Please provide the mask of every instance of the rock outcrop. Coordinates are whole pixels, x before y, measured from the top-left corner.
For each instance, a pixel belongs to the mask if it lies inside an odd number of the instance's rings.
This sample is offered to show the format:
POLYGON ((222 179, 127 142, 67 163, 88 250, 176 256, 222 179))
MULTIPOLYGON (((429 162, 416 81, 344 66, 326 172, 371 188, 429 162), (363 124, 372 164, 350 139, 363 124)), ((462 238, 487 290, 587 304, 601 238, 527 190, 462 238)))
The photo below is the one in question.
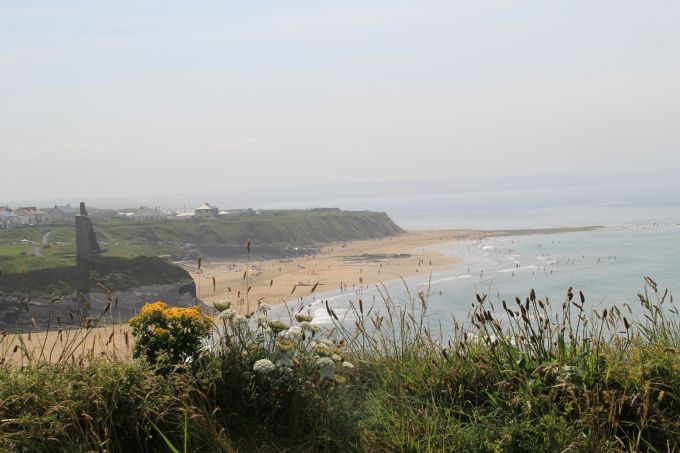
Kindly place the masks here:
POLYGON ((161 300, 172 306, 183 307, 194 306, 197 302, 194 281, 184 281, 176 283, 141 286, 123 290, 116 290, 109 293, 102 291, 86 293, 76 292, 59 297, 45 296, 29 297, 14 295, 0 295, 0 329, 9 332, 18 332, 56 330, 60 328, 72 328, 120 323, 126 323, 128 319, 135 315, 144 304, 161 300))

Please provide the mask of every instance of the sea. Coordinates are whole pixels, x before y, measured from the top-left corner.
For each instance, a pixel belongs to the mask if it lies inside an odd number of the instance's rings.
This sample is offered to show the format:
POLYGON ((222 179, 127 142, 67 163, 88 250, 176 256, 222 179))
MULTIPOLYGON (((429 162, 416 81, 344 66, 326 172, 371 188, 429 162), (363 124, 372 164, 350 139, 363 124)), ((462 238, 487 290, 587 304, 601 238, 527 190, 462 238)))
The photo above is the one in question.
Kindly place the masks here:
POLYGON ((539 298, 560 306, 570 286, 576 295, 581 290, 586 297, 586 309, 602 309, 615 305, 620 308, 626 304, 631 307, 633 317, 642 317, 638 293, 646 291, 645 277, 651 277, 661 292, 667 288, 671 294, 680 294, 680 203, 667 193, 661 199, 650 191, 648 199, 633 196, 632 192, 610 186, 604 189, 607 197, 588 197, 588 191, 581 189, 565 194, 563 189, 556 190, 488 191, 460 194, 455 193, 421 194, 405 196, 329 200, 327 204, 349 209, 385 210, 403 229, 447 229, 466 228, 492 230, 527 229, 572 226, 598 226, 594 230, 546 234, 510 235, 471 241, 461 241, 412 251, 435 251, 462 259, 461 263, 446 270, 429 274, 424 266, 419 276, 350 288, 344 292, 331 291, 288 302, 288 308, 278 306, 273 313, 285 319, 289 311, 305 310, 313 314, 315 324, 333 326, 326 308, 326 302, 347 325, 354 325, 352 305, 356 307, 360 298, 365 309, 381 310, 386 292, 395 303, 407 307, 420 291, 427 295, 428 306, 426 322, 445 331, 455 321, 465 325, 477 294, 497 303, 525 299, 533 288, 539 298))

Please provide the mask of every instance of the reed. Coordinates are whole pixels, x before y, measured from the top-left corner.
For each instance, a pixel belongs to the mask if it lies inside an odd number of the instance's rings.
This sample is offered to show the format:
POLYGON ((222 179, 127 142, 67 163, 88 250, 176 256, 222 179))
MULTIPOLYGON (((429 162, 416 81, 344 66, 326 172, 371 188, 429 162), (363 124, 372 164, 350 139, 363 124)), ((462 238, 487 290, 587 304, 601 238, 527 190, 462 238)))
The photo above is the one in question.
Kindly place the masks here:
MULTIPOLYGON (((329 329, 315 328, 311 314, 304 311, 304 302, 317 288, 302 296, 300 307, 290 307, 288 322, 271 318, 263 300, 249 318, 240 316, 224 303, 212 337, 197 361, 163 368, 118 353, 96 354, 124 335, 122 327, 103 337, 93 328, 78 331, 59 326, 62 353, 45 346, 45 332, 31 332, 29 336, 0 335, 0 451, 166 451, 170 447, 185 451, 490 451, 680 451, 680 326, 672 294, 661 290, 655 281, 647 277, 638 298, 642 315, 633 316, 632 306, 593 307, 584 292, 568 289, 563 300, 555 302, 538 297, 536 290, 512 301, 494 300, 486 294, 476 294, 468 318, 433 330, 428 313, 430 288, 395 299, 381 284, 379 301, 369 304, 360 299, 342 316, 329 305, 324 306, 335 325, 329 329)), ((242 296, 247 307, 247 287, 242 296)))

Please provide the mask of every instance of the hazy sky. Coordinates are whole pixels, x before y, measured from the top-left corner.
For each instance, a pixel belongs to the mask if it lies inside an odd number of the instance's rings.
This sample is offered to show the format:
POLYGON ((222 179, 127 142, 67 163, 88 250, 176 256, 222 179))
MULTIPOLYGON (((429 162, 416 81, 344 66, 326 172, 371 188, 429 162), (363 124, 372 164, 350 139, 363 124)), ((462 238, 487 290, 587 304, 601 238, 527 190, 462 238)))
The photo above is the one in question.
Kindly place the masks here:
POLYGON ((680 2, 674 1, 356 1, 176 1, 162 0, 0 1, 0 201, 88 196, 119 196, 337 182, 601 171, 680 169, 680 2))

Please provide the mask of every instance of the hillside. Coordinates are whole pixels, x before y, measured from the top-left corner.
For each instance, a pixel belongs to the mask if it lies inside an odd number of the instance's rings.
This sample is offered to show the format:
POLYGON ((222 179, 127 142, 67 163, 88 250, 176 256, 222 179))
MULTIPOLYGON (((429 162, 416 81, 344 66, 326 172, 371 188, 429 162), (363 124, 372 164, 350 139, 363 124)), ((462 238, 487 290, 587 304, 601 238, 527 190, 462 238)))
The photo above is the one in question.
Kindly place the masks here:
POLYGON ((401 230, 386 214, 366 211, 358 212, 333 209, 318 209, 320 210, 264 211, 257 215, 244 215, 228 216, 211 220, 192 220, 157 222, 159 223, 114 221, 98 225, 97 229, 102 240, 154 245, 175 245, 182 244, 205 245, 242 245, 249 240, 256 244, 283 247, 309 247, 335 241, 367 239, 399 234, 401 230))
POLYGON ((191 276, 183 269, 159 258, 140 256, 132 259, 128 259, 116 257, 105 257, 85 264, 80 267, 72 266, 65 266, 33 270, 22 273, 3 273, 0 277, 0 295, 16 294, 29 295, 38 295, 47 294, 60 295, 72 293, 79 289, 85 291, 91 291, 102 285, 111 291, 128 289, 132 287, 150 285, 169 284, 182 281, 191 282, 191 276))
MULTIPOLYGON (((106 256, 132 258, 139 256, 151 256, 168 255, 182 259, 190 250, 195 255, 239 257, 246 254, 245 243, 250 240, 253 245, 252 251, 253 257, 270 257, 301 254, 307 249, 331 242, 378 238, 399 234, 403 231, 384 213, 361 211, 342 211, 338 209, 314 209, 310 210, 295 210, 263 211, 258 214, 225 216, 218 219, 200 220, 168 220, 161 222, 136 222, 125 219, 105 220, 94 220, 94 227, 106 256)), ((0 231, 0 269, 8 273, 75 265, 75 233, 73 225, 58 224, 40 226, 0 231), (48 231, 50 243, 47 247, 40 245, 42 235, 48 231)))

